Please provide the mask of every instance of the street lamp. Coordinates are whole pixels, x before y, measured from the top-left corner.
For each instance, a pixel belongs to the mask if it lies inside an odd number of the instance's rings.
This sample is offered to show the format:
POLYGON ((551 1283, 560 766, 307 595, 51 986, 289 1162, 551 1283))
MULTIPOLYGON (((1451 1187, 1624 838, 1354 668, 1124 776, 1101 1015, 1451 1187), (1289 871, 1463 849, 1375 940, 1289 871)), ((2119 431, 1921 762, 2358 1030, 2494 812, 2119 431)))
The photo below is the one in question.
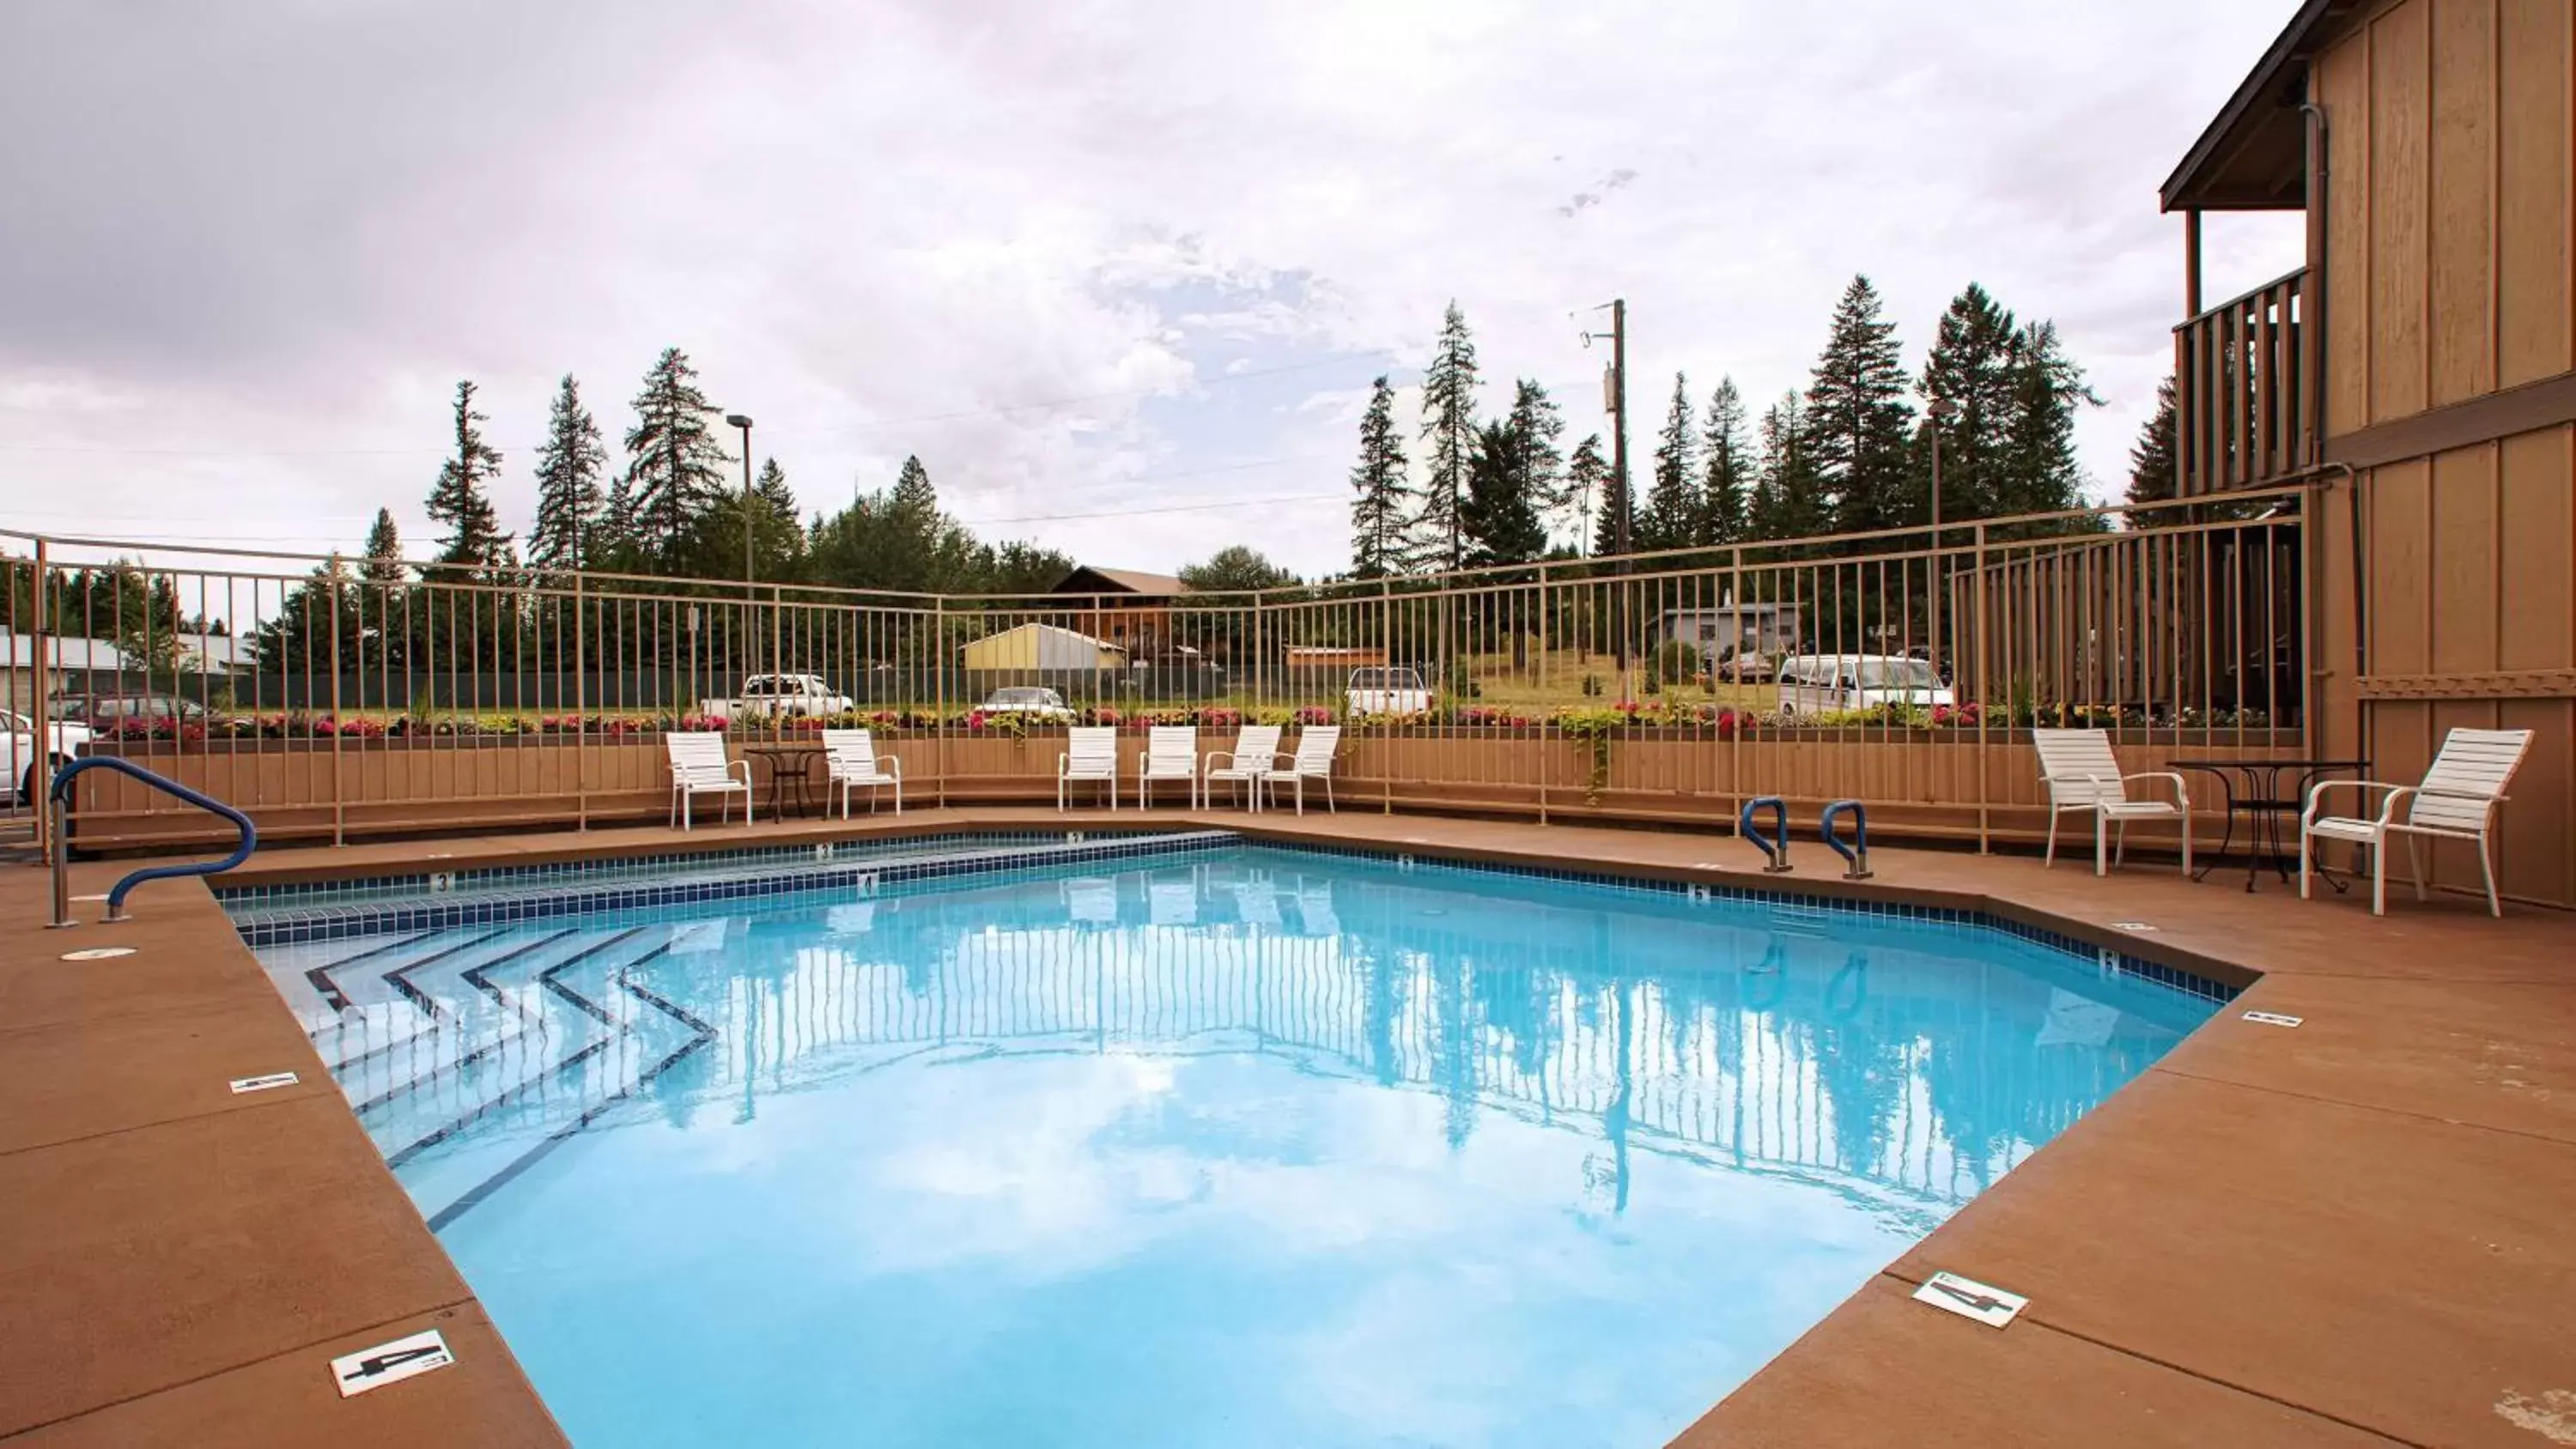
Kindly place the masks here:
POLYGON ((745 559, 745 582, 750 583, 754 578, 754 550, 755 518, 750 437, 753 421, 747 414, 727 413, 724 419, 727 424, 740 430, 742 445, 742 467, 744 487, 745 559))
POLYGON ((1930 507, 1932 586, 1928 612, 1930 637, 1927 651, 1936 682, 1943 679, 1941 628, 1942 565, 1941 542, 1941 447, 1943 431, 1955 415, 1955 407, 1947 397, 1936 394, 1930 399, 1928 412, 1931 420, 1930 507))

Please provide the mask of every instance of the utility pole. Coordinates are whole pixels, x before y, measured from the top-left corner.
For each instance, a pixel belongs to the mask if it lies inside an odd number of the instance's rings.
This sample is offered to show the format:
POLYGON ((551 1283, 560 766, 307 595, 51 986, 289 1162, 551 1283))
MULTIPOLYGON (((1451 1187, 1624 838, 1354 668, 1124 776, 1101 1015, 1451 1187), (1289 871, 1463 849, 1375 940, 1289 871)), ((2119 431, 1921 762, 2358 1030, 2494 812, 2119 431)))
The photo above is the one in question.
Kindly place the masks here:
MULTIPOLYGON (((1613 355, 1604 379, 1605 408, 1613 418, 1613 454, 1609 506, 1614 509, 1614 552, 1618 557, 1617 572, 1625 576, 1631 569, 1633 507, 1630 496, 1625 398, 1625 298, 1616 298, 1605 307, 1613 314, 1609 339, 1613 355)), ((1613 593, 1613 634, 1623 702, 1629 700, 1628 661, 1629 650, 1626 589, 1622 588, 1613 593)), ((1584 345, 1589 346, 1596 333, 1584 332, 1584 345)))

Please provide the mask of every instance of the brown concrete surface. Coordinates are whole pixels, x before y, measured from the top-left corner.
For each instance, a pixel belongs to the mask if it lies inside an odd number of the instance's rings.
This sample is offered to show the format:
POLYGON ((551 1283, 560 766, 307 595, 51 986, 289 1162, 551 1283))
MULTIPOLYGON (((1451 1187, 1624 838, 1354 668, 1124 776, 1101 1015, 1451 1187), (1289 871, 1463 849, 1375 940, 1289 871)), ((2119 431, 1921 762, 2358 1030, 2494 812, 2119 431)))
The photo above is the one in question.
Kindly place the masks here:
MULTIPOLYGON (((2225 868, 2198 885, 2152 863, 2097 880, 2087 864, 1881 849, 1867 887, 1846 886, 1822 849, 1802 848, 1799 874, 1762 878, 1752 849, 1733 838, 1347 812, 1312 815, 980 808, 676 832, 654 828, 263 852, 239 876, 269 882, 940 830, 1222 827, 1407 850, 1974 906, 2250 986, 2242 1000, 1918 1245, 1681 1436, 1680 1445, 2576 1445, 2576 916, 2512 908, 2497 922, 2458 899, 2403 900, 2375 921, 2358 895, 2303 902, 2267 874, 2252 895, 2225 868), (2014 1325, 1994 1331, 1908 1300, 1912 1286, 1936 1269, 1961 1273, 2032 1298, 2014 1325), (2295 1030, 2242 1022, 2253 1007, 2304 1017, 2295 1030)), ((266 1398, 271 1381, 310 1396, 295 1366, 343 1333, 381 1342, 433 1311, 481 1319, 351 1118, 326 1091, 246 1109, 209 1102, 182 1066, 133 1067, 140 1053, 223 1055, 222 1078, 274 1067, 228 1065, 267 1046, 244 986, 292 1032, 292 1022, 195 884, 145 887, 132 937, 168 947, 72 975, 50 959, 62 936, 0 932, 0 1344, 51 1335, 40 1374, 0 1357, 0 1434, 31 1421, 22 1397, 81 1407, 126 1400, 46 1430, 82 1442, 129 1442, 192 1416, 266 1415, 237 1442, 338 1442, 355 1421, 335 1398, 266 1398), (195 1263, 229 1233, 267 1233, 259 1191, 216 1170, 210 1142, 240 1139, 316 1159, 292 1170, 353 1197, 324 1211, 340 1237, 406 1224, 370 1252, 344 1243, 311 1275, 266 1258, 256 1271, 195 1263), (84 1242, 165 1233, 146 1273, 74 1270, 42 1235, 26 1194, 84 1172, 132 1196, 153 1171, 230 1194, 231 1227, 187 1227, 184 1193, 75 1230, 84 1242), (211 1316, 238 1347, 188 1374, 125 1373, 81 1343, 144 1339, 183 1354, 211 1316), (63 1295, 68 1284, 96 1297, 105 1331, 79 1329, 63 1295), (187 1334, 153 1303, 174 1284, 191 1307, 187 1334), (303 1124, 283 1133, 244 1129, 251 1119, 303 1124), (72 1066, 88 1041, 104 1061, 72 1066)), ((365 1440, 400 1443, 408 1405, 447 1405, 479 1430, 444 1434, 446 1442, 549 1442, 555 1433, 498 1344, 475 1331, 466 1364, 350 1402, 400 1419, 365 1440)), ((0 875, 0 929, 33 919, 33 871, 0 875)))

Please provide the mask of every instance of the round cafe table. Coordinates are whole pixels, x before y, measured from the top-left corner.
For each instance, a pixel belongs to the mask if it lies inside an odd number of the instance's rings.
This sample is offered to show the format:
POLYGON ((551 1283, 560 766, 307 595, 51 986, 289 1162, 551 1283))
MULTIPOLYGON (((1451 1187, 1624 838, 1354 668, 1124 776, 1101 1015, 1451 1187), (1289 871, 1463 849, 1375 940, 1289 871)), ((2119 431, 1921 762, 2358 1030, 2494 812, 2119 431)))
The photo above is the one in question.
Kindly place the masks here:
POLYGON ((760 759, 766 761, 768 777, 768 810, 773 818, 787 818, 786 791, 792 782, 798 816, 811 812, 812 798, 809 789, 812 776, 811 764, 823 754, 817 745, 785 743, 747 743, 739 747, 745 759, 760 759))
MULTIPOLYGON (((2368 761, 2355 760, 2261 757, 2239 758, 2174 759, 2168 762, 2173 768, 2209 774, 2219 782, 2225 801, 2225 832, 2220 847, 2193 877, 2201 880, 2232 847, 2240 818, 2247 834, 2246 891, 2253 891, 2260 868, 2268 861, 2285 884, 2289 881, 2297 844, 2296 822, 2304 810, 2309 789, 2322 777, 2348 771, 2358 778, 2367 778, 2368 761)), ((2328 876, 2328 883, 2340 893, 2346 886, 2328 876)))

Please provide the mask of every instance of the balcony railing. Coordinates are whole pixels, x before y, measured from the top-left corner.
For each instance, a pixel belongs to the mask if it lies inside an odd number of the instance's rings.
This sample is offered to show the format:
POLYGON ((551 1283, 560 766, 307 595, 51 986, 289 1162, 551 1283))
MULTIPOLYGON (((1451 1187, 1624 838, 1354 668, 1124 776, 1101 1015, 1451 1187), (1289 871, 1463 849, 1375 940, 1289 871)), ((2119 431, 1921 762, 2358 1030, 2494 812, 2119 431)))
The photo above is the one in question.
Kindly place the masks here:
POLYGON ((2259 486, 2307 467, 2320 412, 2320 370, 2309 320, 2315 303, 2309 272, 2303 268, 2205 312, 2176 328, 2177 478, 2180 495, 2189 496, 2259 486))

